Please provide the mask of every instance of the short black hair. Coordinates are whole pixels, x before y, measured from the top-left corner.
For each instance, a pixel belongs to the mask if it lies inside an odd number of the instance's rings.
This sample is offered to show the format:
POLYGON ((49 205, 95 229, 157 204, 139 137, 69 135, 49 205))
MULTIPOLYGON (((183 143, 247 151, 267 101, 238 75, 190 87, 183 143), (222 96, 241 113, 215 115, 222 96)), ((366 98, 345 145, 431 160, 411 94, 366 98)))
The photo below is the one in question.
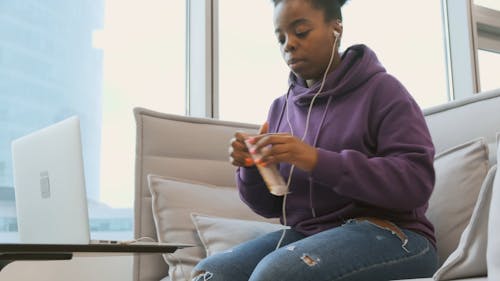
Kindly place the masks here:
MULTIPOLYGON (((337 19, 342 20, 342 18, 341 7, 348 1, 346 0, 306 0, 310 2, 311 2, 312 6, 320 10, 324 10, 325 21, 329 21, 337 19)), ((284 1, 286 0, 272 0, 275 6, 284 1)))

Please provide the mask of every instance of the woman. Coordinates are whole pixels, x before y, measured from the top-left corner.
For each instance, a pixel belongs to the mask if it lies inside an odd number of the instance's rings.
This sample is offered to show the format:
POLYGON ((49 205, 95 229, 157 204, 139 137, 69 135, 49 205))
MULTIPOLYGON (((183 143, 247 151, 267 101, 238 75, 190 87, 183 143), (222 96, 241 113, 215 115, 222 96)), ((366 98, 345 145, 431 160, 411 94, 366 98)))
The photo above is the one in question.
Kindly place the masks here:
POLYGON ((389 280, 432 276, 437 267, 433 225, 424 216, 434 184, 433 156, 434 148, 421 111, 406 89, 392 76, 387 73, 372 50, 363 45, 356 45, 339 54, 337 46, 343 32, 341 10, 345 0, 274 0, 274 26, 283 57, 291 69, 288 93, 274 101, 260 135, 252 137, 237 132, 231 143, 231 162, 237 166, 237 182, 242 200, 257 213, 267 218, 280 217, 283 224, 290 226, 290 230, 274 232, 237 246, 232 251, 212 256, 199 263, 193 271, 193 280, 262 280, 268 281, 291 280, 321 281, 344 280, 389 280), (278 164, 280 173, 288 184, 288 193, 284 196, 274 196, 269 191, 254 164, 265 166, 278 164), (248 152, 245 140, 256 146, 248 152), (261 155, 254 163, 250 153, 261 155))

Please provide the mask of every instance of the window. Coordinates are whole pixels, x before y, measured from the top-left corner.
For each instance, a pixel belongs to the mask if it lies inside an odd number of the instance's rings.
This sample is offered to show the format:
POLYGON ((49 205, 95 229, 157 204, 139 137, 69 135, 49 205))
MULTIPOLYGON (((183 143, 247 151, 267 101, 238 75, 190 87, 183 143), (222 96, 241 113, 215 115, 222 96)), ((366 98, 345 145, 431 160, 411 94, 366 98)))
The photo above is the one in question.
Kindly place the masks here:
POLYGON ((478 42, 477 53, 478 61, 480 88, 481 91, 486 91, 500 88, 500 82, 495 74, 496 70, 500 67, 500 1, 482 0, 475 0, 474 17, 476 21, 478 42))
POLYGON ((424 4, 418 1, 385 0, 387 1, 348 1, 343 10, 344 28, 342 47, 346 48, 351 45, 361 43, 365 44, 373 49, 388 72, 392 74, 403 83, 422 108, 448 102, 445 50, 444 43, 442 11, 440 1, 429 1, 424 4), (425 14, 425 20, 421 16, 425 14))
MULTIPOLYGON (((384 66, 402 82, 422 107, 427 107, 447 102, 448 98, 442 12, 440 1, 433 1, 424 5, 417 1, 413 2, 393 0, 385 1, 348 1, 343 10, 344 20, 344 33, 342 41, 341 50, 358 43, 364 43, 374 49, 384 66), (410 13, 397 13, 393 11, 413 11, 410 13), (426 15, 424 22, 421 15, 426 15)), ((271 1, 257 1, 251 5, 242 0, 219 0, 219 118, 226 120, 233 120, 261 124, 265 119, 271 102, 286 91, 289 70, 281 57, 276 39, 273 33, 273 6, 271 1)))
POLYGON ((0 163, 5 163, 0 166, 0 242, 17 241, 10 143, 14 139, 73 115, 79 115, 81 120, 87 190, 89 201, 90 223, 93 239, 119 239, 132 237, 133 215, 132 211, 134 178, 135 130, 132 107, 140 106, 164 112, 185 114, 185 2, 164 0, 131 1, 117 0, 76 1, 54 0, 43 4, 36 1, 0 1, 0 117, 0 163))
MULTIPOLYGON (((102 1, 88 2, 79 2, 73 5, 61 0, 58 6, 54 1, 47 5, 31 1, 0 1, 0 51, 1 55, 0 66, 0 103, 3 117, 0 122, 0 161, 5 162, 5 171, 0 179, 1 193, 0 204, 1 240, 17 240, 15 224, 15 211, 10 144, 12 140, 35 130, 49 125, 77 113, 81 118, 82 130, 87 133, 83 139, 86 149, 85 159, 87 163, 99 157, 96 144, 99 143, 100 129, 99 125, 101 85, 100 74, 102 66, 102 53, 91 46, 91 32, 101 26, 103 11, 102 1)), ((86 167, 89 186, 89 196, 95 198, 99 195, 95 185, 98 183, 99 166, 95 164, 86 167)))
POLYGON ((134 107, 143 107, 157 111, 184 115, 185 111, 186 58, 185 43, 186 1, 155 0, 141 1, 106 0, 106 11, 103 29, 95 33, 94 40, 95 47, 103 50, 103 71, 102 128, 100 162, 101 163, 99 197, 101 202, 112 207, 114 219, 110 220, 99 211, 100 207, 90 205, 91 228, 95 238, 106 239, 105 235, 111 236, 115 239, 125 236, 132 237, 133 222, 134 178, 135 142, 136 138, 135 121, 132 112, 134 107))
POLYGON ((219 0, 219 53, 219 119, 229 120, 259 124, 263 123, 267 118, 269 107, 274 99, 284 94, 287 88, 289 70, 281 56, 278 43, 274 33, 273 14, 273 6, 271 1, 254 1, 250 4, 244 0, 219 0))
POLYGON ((474 3, 481 6, 495 10, 499 10, 500 12, 500 2, 497 0, 475 0, 474 3))
POLYGON ((498 79, 498 73, 496 72, 500 67, 500 53, 491 52, 482 50, 478 50, 478 54, 481 91, 486 91, 500 88, 500 79, 498 79))

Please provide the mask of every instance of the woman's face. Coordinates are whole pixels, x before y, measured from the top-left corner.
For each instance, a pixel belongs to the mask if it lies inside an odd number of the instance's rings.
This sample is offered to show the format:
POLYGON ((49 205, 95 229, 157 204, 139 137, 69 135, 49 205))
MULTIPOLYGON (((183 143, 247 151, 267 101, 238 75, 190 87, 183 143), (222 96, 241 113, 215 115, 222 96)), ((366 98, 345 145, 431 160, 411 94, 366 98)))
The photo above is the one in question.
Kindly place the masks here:
POLYGON ((275 6, 274 13, 274 21, 275 33, 278 40, 283 58, 294 74, 306 80, 319 80, 325 71, 331 55, 334 40, 333 31, 334 21, 329 22, 325 22, 324 17, 324 11, 314 8, 309 0, 284 0, 275 6))

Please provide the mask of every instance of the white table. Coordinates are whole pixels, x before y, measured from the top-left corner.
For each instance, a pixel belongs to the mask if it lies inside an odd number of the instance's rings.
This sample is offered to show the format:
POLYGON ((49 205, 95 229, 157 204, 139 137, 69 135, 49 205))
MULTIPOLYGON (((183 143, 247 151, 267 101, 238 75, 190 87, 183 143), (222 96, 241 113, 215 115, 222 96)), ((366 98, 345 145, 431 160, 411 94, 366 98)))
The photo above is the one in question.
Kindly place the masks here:
POLYGON ((19 244, 10 243, 6 244, 0 244, 0 271, 6 266, 12 262, 20 260, 30 261, 51 260, 68 260, 72 259, 74 254, 85 253, 171 253, 180 248, 189 247, 193 245, 181 244, 143 244, 139 243, 123 244, 89 244, 85 245, 69 244, 19 244))

